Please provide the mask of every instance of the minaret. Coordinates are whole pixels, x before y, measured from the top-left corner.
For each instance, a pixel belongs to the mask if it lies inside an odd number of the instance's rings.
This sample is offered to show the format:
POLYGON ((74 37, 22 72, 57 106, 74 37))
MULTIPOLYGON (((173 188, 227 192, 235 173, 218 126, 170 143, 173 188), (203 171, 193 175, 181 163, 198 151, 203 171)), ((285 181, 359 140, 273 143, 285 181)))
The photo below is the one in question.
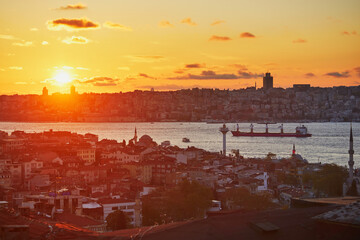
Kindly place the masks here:
POLYGON ((353 168, 354 164, 353 157, 354 153, 353 146, 353 137, 352 130, 352 126, 351 124, 350 135, 350 141, 349 158, 349 162, 348 160, 349 168, 349 182, 352 183, 353 179, 353 168))
POLYGON ((135 126, 135 132, 134 137, 133 140, 134 138, 134 143, 137 143, 137 130, 135 126))
POLYGON ((223 155, 226 156, 226 135, 229 130, 226 126, 227 125, 223 124, 223 127, 219 128, 219 130, 223 135, 223 155))
POLYGON ((296 153, 295 144, 293 144, 293 148, 292 153, 293 157, 296 153))

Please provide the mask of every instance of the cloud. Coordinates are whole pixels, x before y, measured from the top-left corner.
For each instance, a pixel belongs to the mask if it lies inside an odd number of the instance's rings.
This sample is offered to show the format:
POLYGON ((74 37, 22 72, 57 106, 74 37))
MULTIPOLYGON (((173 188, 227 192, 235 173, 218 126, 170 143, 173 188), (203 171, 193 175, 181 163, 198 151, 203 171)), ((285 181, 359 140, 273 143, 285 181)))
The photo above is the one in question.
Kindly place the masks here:
POLYGON ((130 68, 128 67, 119 67, 116 69, 120 70, 125 71, 130 71, 130 68))
POLYGON ((23 67, 17 66, 10 66, 9 69, 12 70, 23 70, 23 67))
POLYGON ((354 68, 354 69, 359 77, 360 77, 360 67, 358 67, 354 68))
POLYGON ((144 73, 139 73, 139 76, 142 77, 147 78, 154 79, 154 77, 152 77, 144 73))
POLYGON ((306 73, 305 76, 306 77, 308 78, 315 77, 315 74, 310 72, 311 73, 306 73))
POLYGON ((164 85, 155 85, 157 86, 152 85, 148 85, 136 86, 137 88, 142 89, 150 89, 154 88, 154 90, 177 90, 189 88, 190 87, 186 87, 181 85, 170 84, 166 84, 164 85))
POLYGON ((229 37, 225 36, 218 36, 214 35, 210 37, 209 41, 226 41, 233 40, 229 37))
POLYGON ((82 4, 83 3, 79 3, 77 4, 69 4, 65 6, 62 6, 56 9, 57 10, 82 10, 87 9, 87 6, 82 4))
POLYGON ((217 20, 219 21, 213 21, 215 22, 211 23, 211 26, 215 26, 226 22, 222 20, 217 20))
POLYGON ((331 72, 324 74, 327 76, 329 76, 337 78, 345 78, 350 77, 349 72, 347 71, 345 72, 341 72, 343 73, 337 72, 331 72))
POLYGON ((130 58, 132 62, 136 62, 149 63, 162 61, 166 58, 164 56, 156 55, 139 55, 137 56, 127 56, 127 58, 130 58))
POLYGON ((81 36, 71 36, 73 37, 69 37, 61 41, 64 43, 69 44, 86 44, 90 42, 91 41, 86 38, 81 36))
POLYGON ((132 28, 128 27, 125 26, 117 23, 113 23, 113 22, 108 21, 104 23, 103 26, 107 28, 116 29, 126 31, 132 31, 132 28))
POLYGON ((11 44, 15 46, 26 47, 32 46, 33 43, 30 41, 21 41, 23 42, 18 42, 11 44))
POLYGON ((255 35, 249 32, 244 32, 240 34, 240 37, 243 38, 255 38, 255 35))
POLYGON ((163 28, 169 27, 173 27, 175 26, 168 21, 164 20, 160 22, 159 21, 159 25, 158 23, 159 27, 165 27, 163 28))
POLYGON ((11 40, 16 40, 19 38, 17 38, 12 35, 4 35, 0 34, 0 39, 11 40))
POLYGON ((340 34, 348 36, 353 35, 357 35, 357 32, 355 31, 350 32, 346 31, 344 31, 340 34))
POLYGON ((180 69, 179 70, 175 70, 174 73, 181 74, 185 73, 184 72, 184 70, 180 69))
POLYGON ((307 43, 307 40, 299 38, 299 39, 294 40, 291 42, 296 43, 307 43))
POLYGON ((197 63, 193 63, 195 64, 187 64, 186 63, 185 68, 200 68, 204 67, 204 65, 197 63))
POLYGON ((263 77, 263 75, 261 74, 257 74, 249 72, 240 71, 238 72, 239 78, 246 79, 256 78, 263 77))
POLYGON ((119 79, 118 78, 104 77, 94 77, 87 80, 82 80, 84 81, 76 80, 81 84, 92 84, 94 86, 100 86, 98 87, 105 86, 116 86, 119 81, 119 79))
POLYGON ((100 28, 99 24, 96 23, 89 20, 85 18, 79 19, 72 19, 63 18, 59 19, 53 20, 47 22, 48 28, 50 30, 56 30, 54 31, 62 30, 73 31, 82 30, 95 29, 100 28))
POLYGON ((35 28, 30 28, 30 31, 38 31, 40 29, 33 27, 35 28))
POLYGON ((193 22, 191 18, 186 18, 182 20, 181 23, 187 24, 191 26, 195 26, 198 25, 194 22, 193 22))
POLYGON ((171 78, 169 79, 178 80, 187 80, 191 79, 196 80, 225 80, 244 79, 248 79, 261 77, 264 75, 260 74, 255 74, 255 73, 239 71, 238 74, 218 74, 215 72, 211 70, 206 70, 208 71, 202 71, 201 74, 197 75, 193 74, 189 74, 184 76, 180 76, 171 78))
POLYGON ((87 68, 81 67, 76 67, 77 70, 86 70, 86 71, 91 69, 87 68))
POLYGON ((242 64, 230 64, 229 66, 237 68, 240 70, 244 71, 248 70, 246 66, 242 64))
POLYGON ((40 44, 44 45, 48 45, 49 43, 46 41, 44 41, 40 44))

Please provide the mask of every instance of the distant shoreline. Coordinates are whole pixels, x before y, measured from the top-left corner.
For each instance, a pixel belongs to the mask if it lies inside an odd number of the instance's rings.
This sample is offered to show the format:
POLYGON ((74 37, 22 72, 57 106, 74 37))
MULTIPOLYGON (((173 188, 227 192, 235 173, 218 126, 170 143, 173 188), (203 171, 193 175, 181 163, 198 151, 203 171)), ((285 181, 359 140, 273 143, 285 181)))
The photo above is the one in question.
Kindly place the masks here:
MULTIPOLYGON (((146 121, 112 121, 104 122, 98 121, 100 122, 94 121, 4 121, 0 120, 0 123, 155 123, 196 123, 217 124, 221 124, 226 123, 224 124, 233 123, 250 123, 265 124, 265 122, 263 123, 258 123, 261 121, 218 121, 214 122, 198 121, 152 121, 154 122, 146 121)), ((278 121, 274 123, 269 122, 269 124, 293 123, 328 123, 332 122, 334 123, 359 122, 357 121, 335 121, 337 122, 331 121, 325 121, 318 120, 320 121, 278 121)))
MULTIPOLYGON (((0 120, 0 123, 155 123, 196 123, 217 124, 221 124, 226 123, 224 124, 233 123, 250 123, 265 124, 265 122, 263 123, 258 123, 262 121, 218 121, 214 122, 198 121, 105 121, 107 122, 101 121, 15 121, 4 121, 0 120)), ((306 120, 308 121, 298 121, 294 120, 296 121, 278 121, 274 123, 269 122, 269 124, 293 123, 331 123, 329 122, 337 123, 341 123, 360 122, 358 121, 327 121, 323 120, 313 121, 306 120)))

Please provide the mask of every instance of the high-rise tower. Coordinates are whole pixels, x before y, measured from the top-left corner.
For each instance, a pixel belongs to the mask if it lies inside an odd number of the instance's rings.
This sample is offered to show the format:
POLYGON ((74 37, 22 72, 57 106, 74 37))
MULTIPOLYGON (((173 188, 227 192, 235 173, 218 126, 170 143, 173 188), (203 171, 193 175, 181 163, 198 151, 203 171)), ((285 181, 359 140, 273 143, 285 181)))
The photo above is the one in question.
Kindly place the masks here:
POLYGON ((227 156, 226 155, 226 135, 229 130, 226 126, 227 125, 223 124, 223 127, 219 128, 219 130, 223 135, 223 155, 227 156))
POLYGON ((272 77, 270 73, 266 73, 264 77, 263 78, 263 89, 266 90, 273 88, 273 75, 272 77))
POLYGON ((44 96, 48 96, 48 90, 45 86, 42 91, 42 95, 44 96))

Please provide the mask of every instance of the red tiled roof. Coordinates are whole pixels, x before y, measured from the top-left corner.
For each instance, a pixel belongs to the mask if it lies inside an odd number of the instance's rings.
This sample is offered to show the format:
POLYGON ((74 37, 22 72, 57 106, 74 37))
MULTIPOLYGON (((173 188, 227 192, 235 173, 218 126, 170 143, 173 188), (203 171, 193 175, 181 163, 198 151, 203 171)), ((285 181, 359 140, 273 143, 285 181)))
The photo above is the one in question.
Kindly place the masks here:
POLYGON ((135 202, 135 200, 118 199, 117 199, 103 199, 99 200, 99 203, 104 204, 108 204, 123 203, 128 203, 135 202))
POLYGON ((79 216, 74 214, 67 213, 63 213, 61 214, 56 215, 56 220, 60 222, 64 222, 72 225, 80 227, 93 226, 100 225, 104 223, 88 218, 88 217, 79 216))

